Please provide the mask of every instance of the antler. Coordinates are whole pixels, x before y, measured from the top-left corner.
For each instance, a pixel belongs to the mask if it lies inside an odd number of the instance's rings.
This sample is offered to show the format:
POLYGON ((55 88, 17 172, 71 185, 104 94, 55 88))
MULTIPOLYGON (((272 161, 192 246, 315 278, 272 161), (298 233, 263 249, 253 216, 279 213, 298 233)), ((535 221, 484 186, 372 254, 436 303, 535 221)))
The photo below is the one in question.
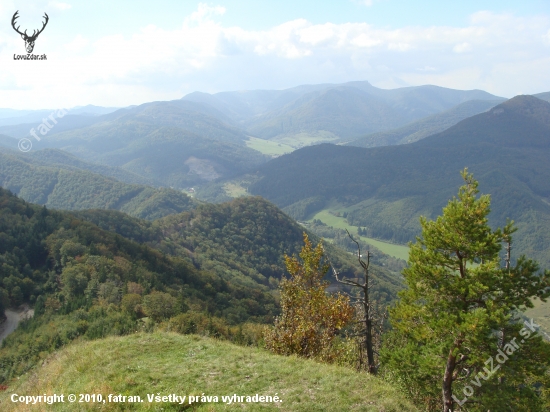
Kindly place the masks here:
POLYGON ((12 19, 12 26, 16 32, 23 36, 27 36, 26 31, 23 33, 20 31, 19 30, 20 25, 16 28, 15 26, 16 20, 19 16, 18 15, 18 11, 16 11, 13 16, 12 19))
POLYGON ((43 26, 36 34, 35 32, 36 30, 33 31, 33 35, 30 37, 34 39, 43 31, 47 24, 49 20, 48 14, 44 13, 45 23, 44 21, 43 26))
POLYGON ((32 35, 28 37, 27 30, 24 32, 19 31, 19 26, 16 28, 15 26, 17 17, 19 19, 18 12, 17 10, 13 15, 12 20, 12 26, 16 32, 23 36, 25 36, 26 39, 33 40, 43 31, 47 24, 49 20, 49 16, 45 12, 44 14, 45 22, 43 22, 43 27, 39 30, 38 31, 34 30, 32 35))
POLYGON ((47 20, 43 23, 42 22, 42 27, 39 31, 38 29, 38 33, 34 34, 34 32, 33 31, 32 37, 38 37, 39 34, 43 32, 46 27, 46 25, 50 19, 46 13, 45 11, 44 14, 42 17, 43 17, 47 20))

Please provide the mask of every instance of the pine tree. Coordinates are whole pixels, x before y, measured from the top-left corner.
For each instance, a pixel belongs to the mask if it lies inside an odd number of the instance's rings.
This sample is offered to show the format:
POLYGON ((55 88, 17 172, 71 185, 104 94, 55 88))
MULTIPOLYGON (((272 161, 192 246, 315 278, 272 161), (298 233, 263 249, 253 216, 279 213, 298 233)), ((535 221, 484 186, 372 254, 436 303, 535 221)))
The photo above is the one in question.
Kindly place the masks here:
POLYGON ((304 233, 304 245, 299 255, 300 259, 284 255, 286 267, 291 277, 282 280, 280 284, 282 313, 276 320, 273 328, 267 330, 264 336, 267 348, 275 353, 286 355, 294 354, 305 357, 318 359, 329 362, 335 360, 337 353, 333 346, 334 339, 339 331, 349 323, 353 316, 353 309, 347 297, 341 294, 329 295, 325 292, 329 284, 323 279, 329 268, 325 261, 321 242, 314 248, 306 233, 304 233))
POLYGON ((549 345, 533 332, 537 325, 518 319, 517 310, 523 307, 532 307, 531 298, 538 297, 543 299, 550 296, 550 272, 540 274, 537 264, 522 255, 513 266, 508 255, 503 266, 500 254, 503 243, 512 244, 513 222, 509 222, 503 229, 492 230, 488 224, 491 198, 487 195, 478 197, 478 183, 466 169, 461 173, 465 184, 443 210, 443 214, 433 222, 421 217, 422 235, 415 244, 411 244, 408 266, 404 271, 407 289, 400 294, 400 300, 389 314, 394 331, 387 339, 382 358, 388 368, 408 389, 410 394, 430 410, 440 409, 446 412, 458 410, 479 411, 517 410, 543 411, 540 389, 548 379, 550 355, 549 345))

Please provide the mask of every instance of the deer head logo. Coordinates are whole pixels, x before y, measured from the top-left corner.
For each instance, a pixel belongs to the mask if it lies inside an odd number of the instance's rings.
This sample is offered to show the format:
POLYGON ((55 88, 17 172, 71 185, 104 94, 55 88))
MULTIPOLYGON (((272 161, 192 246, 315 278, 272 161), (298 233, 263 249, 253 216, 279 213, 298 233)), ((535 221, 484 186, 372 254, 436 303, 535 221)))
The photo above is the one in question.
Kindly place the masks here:
POLYGON ((20 34, 22 38, 25 42, 25 46, 28 53, 32 53, 36 39, 40 33, 44 30, 49 20, 48 14, 44 13, 45 22, 43 22, 43 26, 39 31, 34 30, 31 36, 27 35, 27 30, 24 32, 19 31, 19 26, 15 28, 16 20, 19 16, 17 10, 12 17, 12 26, 16 32, 20 34))

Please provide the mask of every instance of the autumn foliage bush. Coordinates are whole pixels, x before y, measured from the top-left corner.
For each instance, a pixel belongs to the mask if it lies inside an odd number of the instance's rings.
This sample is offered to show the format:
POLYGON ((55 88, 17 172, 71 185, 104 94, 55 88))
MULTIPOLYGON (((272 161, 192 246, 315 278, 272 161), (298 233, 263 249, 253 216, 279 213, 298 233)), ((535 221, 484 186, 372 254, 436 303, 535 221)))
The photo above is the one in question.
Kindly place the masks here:
POLYGON ((315 248, 304 232, 304 245, 298 258, 285 255, 285 265, 291 277, 282 280, 280 284, 282 313, 276 320, 273 327, 266 329, 264 336, 266 347, 274 353, 285 355, 295 354, 307 358, 313 358, 328 362, 334 362, 338 357, 339 351, 335 341, 338 334, 352 319, 354 311, 347 296, 340 294, 330 295, 325 291, 330 284, 323 279, 330 266, 325 262, 323 248, 320 242, 315 248))

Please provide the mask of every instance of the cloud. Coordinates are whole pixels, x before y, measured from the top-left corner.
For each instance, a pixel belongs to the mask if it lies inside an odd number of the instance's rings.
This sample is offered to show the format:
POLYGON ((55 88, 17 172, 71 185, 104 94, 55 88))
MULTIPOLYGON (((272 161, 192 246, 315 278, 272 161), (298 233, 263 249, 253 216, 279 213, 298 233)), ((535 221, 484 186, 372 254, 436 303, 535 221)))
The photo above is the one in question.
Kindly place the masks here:
MULTIPOLYGON (((544 16, 524 17, 486 12, 474 13, 467 24, 461 27, 436 26, 387 29, 364 23, 314 24, 304 19, 291 20, 265 30, 247 30, 240 27, 226 27, 218 20, 227 9, 200 3, 195 12, 185 18, 180 27, 166 29, 150 24, 129 36, 119 35, 107 36, 93 42, 75 34, 58 44, 44 40, 39 46, 49 54, 47 62, 2 61, 2 70, 5 79, 0 85, 3 95, 16 107, 41 107, 81 105, 88 104, 125 105, 163 99, 174 99, 193 91, 217 92, 225 90, 283 88, 303 84, 368 80, 380 87, 396 87, 403 84, 412 85, 431 84, 460 89, 484 89, 498 95, 513 96, 520 91, 532 93, 550 90, 550 59, 546 58, 550 41, 550 19, 544 16)), ((0 53, 6 56, 21 51, 21 41, 15 36, 0 40, 0 53)))
POLYGON ((422 72, 433 72, 437 71, 437 68, 435 67, 429 66, 425 66, 421 68, 416 69, 419 71, 422 72))
POLYGON ((373 5, 375 1, 376 0, 353 0, 355 3, 363 5, 369 7, 373 5))
POLYGON ((72 5, 67 3, 55 1, 51 1, 47 4, 51 7, 55 8, 59 10, 67 10, 73 7, 72 6, 72 5))
POLYGON ((463 42, 463 43, 458 44, 453 47, 453 51, 456 53, 464 53, 468 52, 472 50, 472 46, 467 42, 463 42))
POLYGON ((211 17, 217 15, 221 15, 225 14, 226 10, 223 6, 215 6, 213 7, 203 3, 199 3, 197 11, 193 12, 185 21, 187 25, 192 22, 200 23, 204 21, 210 20, 211 17))
POLYGON ((67 51, 72 52, 79 52, 83 50, 89 45, 89 41, 79 34, 69 43, 65 44, 64 47, 67 51))

